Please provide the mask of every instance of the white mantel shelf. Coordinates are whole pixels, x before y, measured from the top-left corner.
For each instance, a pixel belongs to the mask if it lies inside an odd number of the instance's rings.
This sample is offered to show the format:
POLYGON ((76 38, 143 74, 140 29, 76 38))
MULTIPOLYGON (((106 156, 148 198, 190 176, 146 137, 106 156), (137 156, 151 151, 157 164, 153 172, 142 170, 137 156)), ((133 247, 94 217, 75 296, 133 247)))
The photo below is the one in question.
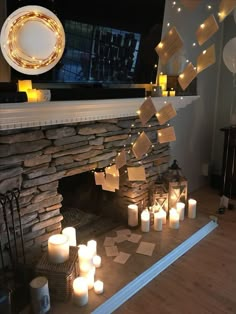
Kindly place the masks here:
MULTIPOLYGON (((143 98, 129 98, 127 99, 112 99, 90 100, 66 101, 56 101, 32 103, 8 103, 0 104, 0 130, 18 129, 52 125, 65 124, 90 121, 136 116, 139 109, 145 99, 143 98)), ((157 110, 157 111, 163 107, 165 103, 171 103, 174 107, 176 111, 190 104, 201 96, 177 96, 175 97, 152 97, 152 100, 157 110)))

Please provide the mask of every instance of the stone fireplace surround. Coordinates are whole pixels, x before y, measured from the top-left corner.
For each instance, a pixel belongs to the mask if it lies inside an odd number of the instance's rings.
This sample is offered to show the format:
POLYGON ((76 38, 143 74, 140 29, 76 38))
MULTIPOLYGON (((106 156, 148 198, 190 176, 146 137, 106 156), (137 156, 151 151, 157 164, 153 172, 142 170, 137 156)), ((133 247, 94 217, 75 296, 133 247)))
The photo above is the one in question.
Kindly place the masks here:
MULTIPOLYGON (((137 136, 138 132, 145 131, 154 145, 149 155, 138 161, 132 154, 127 154, 128 165, 140 165, 140 160, 145 169, 147 178, 145 182, 129 182, 125 173, 121 176, 119 189, 116 193, 117 197, 117 208, 113 209, 119 212, 121 217, 126 218, 127 207, 129 203, 140 203, 143 199, 148 204, 150 186, 155 182, 158 172, 163 171, 168 167, 168 162, 164 162, 161 167, 156 163, 160 157, 169 156, 169 145, 157 143, 157 130, 161 127, 154 116, 144 128, 141 124, 136 113, 144 99, 117 99, 115 100, 53 102, 37 104, 0 104, 0 190, 2 194, 16 187, 20 189, 20 208, 27 258, 27 262, 32 262, 46 249, 49 236, 61 232, 61 224, 63 217, 60 211, 62 204, 63 196, 58 193, 58 185, 61 178, 78 174, 84 172, 103 168, 113 163, 118 152, 126 145, 127 151, 130 144, 137 136)), ((172 103, 177 110, 196 100, 197 96, 188 96, 186 97, 172 97, 172 103)), ((1 210, 0 217, 2 244, 8 243, 1 210)), ((162 107, 167 98, 152 98, 157 109, 162 107)), ((14 224, 19 225, 18 220, 14 224)))

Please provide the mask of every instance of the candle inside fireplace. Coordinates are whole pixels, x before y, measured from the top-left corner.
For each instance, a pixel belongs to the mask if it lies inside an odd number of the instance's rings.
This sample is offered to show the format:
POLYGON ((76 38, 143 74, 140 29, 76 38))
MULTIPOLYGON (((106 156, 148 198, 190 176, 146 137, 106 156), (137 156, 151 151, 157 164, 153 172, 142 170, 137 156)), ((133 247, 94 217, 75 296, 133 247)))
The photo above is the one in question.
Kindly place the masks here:
POLYGON ((138 225, 138 206, 135 204, 132 204, 128 205, 128 224, 130 227, 134 227, 138 225))
POLYGON ((190 198, 188 201, 188 218, 192 218, 192 219, 196 218, 196 207, 197 201, 194 199, 190 198))
POLYGON ((76 305, 81 306, 83 306, 87 304, 88 302, 88 284, 86 278, 82 277, 77 277, 73 282, 73 301, 76 305))
POLYGON ((146 209, 142 211, 141 216, 141 231, 144 232, 149 232, 150 230, 150 213, 148 209, 146 207, 146 209))
POLYGON ((62 230, 62 234, 63 234, 69 237, 69 245, 71 246, 75 246, 77 245, 76 234, 76 229, 73 227, 67 227, 62 230))
POLYGON ((69 239, 66 235, 60 234, 56 234, 49 237, 48 242, 48 254, 49 260, 51 263, 58 264, 63 263, 69 259, 69 239))

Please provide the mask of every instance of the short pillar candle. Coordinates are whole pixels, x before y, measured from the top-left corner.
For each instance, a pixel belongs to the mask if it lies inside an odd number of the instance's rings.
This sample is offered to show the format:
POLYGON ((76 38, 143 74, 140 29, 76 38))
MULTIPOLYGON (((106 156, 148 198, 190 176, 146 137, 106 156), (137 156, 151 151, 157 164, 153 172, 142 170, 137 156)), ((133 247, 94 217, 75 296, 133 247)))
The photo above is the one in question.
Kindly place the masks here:
POLYGON ((182 222, 184 220, 185 212, 185 203, 181 202, 177 202, 176 205, 176 209, 179 214, 179 218, 182 222))
POLYGON ((58 264, 63 263, 69 259, 69 238, 66 236, 62 234, 56 234, 49 237, 48 242, 48 257, 50 262, 56 264, 58 264))
POLYGON ((100 280, 96 280, 94 283, 94 290, 96 294, 102 294, 104 290, 104 283, 100 280))
POLYGON ((196 219, 196 207, 197 201, 194 199, 190 198, 188 201, 188 218, 194 219, 195 217, 196 219))
POLYGON ((96 254, 93 258, 93 265, 97 268, 101 267, 101 256, 97 255, 96 254))
POLYGON ((154 215, 154 230, 157 231, 161 231, 162 229, 162 217, 163 217, 161 212, 159 211, 160 212, 155 212, 154 215))
POLYGON ((82 277, 77 277, 73 282, 73 303, 79 306, 83 306, 87 304, 88 302, 88 284, 86 278, 82 277))
POLYGON ((144 232, 149 232, 150 230, 150 213, 148 209, 147 208, 143 210, 141 214, 141 231, 144 232))
POLYGON ((128 224, 130 227, 134 227, 138 225, 138 206, 135 204, 132 204, 128 205, 128 224))

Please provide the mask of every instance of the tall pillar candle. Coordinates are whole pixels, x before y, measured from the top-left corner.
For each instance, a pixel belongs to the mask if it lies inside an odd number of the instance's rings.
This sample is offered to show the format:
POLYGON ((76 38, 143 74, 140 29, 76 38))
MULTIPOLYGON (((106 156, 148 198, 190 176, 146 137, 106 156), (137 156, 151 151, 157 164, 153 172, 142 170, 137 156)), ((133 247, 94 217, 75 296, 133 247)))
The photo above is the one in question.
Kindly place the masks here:
POLYGON ((76 234, 76 229, 73 227, 67 227, 62 230, 62 234, 63 234, 69 237, 69 245, 71 246, 75 246, 77 245, 76 234))
POLYGON ((177 202, 176 205, 176 209, 179 214, 179 218, 182 222, 184 220, 185 212, 185 203, 181 202, 177 202))
POLYGON ((132 204, 128 205, 128 224, 130 227, 134 227, 138 225, 138 206, 135 204, 132 204))
POLYGON ((90 250, 92 255, 95 256, 97 253, 97 244, 96 240, 91 240, 87 241, 87 246, 89 250, 90 250))
POLYGON ((179 215, 176 209, 175 208, 171 208, 169 212, 169 227, 172 229, 178 229, 179 227, 179 215))
POLYGON ((63 263, 69 259, 69 239, 66 235, 60 234, 56 234, 49 237, 48 242, 48 254, 49 260, 51 263, 58 264, 63 263))
POLYGON ((144 232, 149 232, 150 230, 150 214, 147 208, 143 210, 141 214, 141 231, 144 232))
POLYGON ((161 231, 162 229, 162 217, 163 217, 161 212, 155 212, 154 215, 154 230, 157 231, 161 231))
POLYGON ((88 284, 86 278, 82 277, 77 277, 73 282, 73 303, 79 306, 83 306, 87 304, 88 302, 88 284))
POLYGON ((195 217, 196 219, 196 207, 197 201, 194 199, 190 198, 188 201, 188 218, 194 219, 195 217))

